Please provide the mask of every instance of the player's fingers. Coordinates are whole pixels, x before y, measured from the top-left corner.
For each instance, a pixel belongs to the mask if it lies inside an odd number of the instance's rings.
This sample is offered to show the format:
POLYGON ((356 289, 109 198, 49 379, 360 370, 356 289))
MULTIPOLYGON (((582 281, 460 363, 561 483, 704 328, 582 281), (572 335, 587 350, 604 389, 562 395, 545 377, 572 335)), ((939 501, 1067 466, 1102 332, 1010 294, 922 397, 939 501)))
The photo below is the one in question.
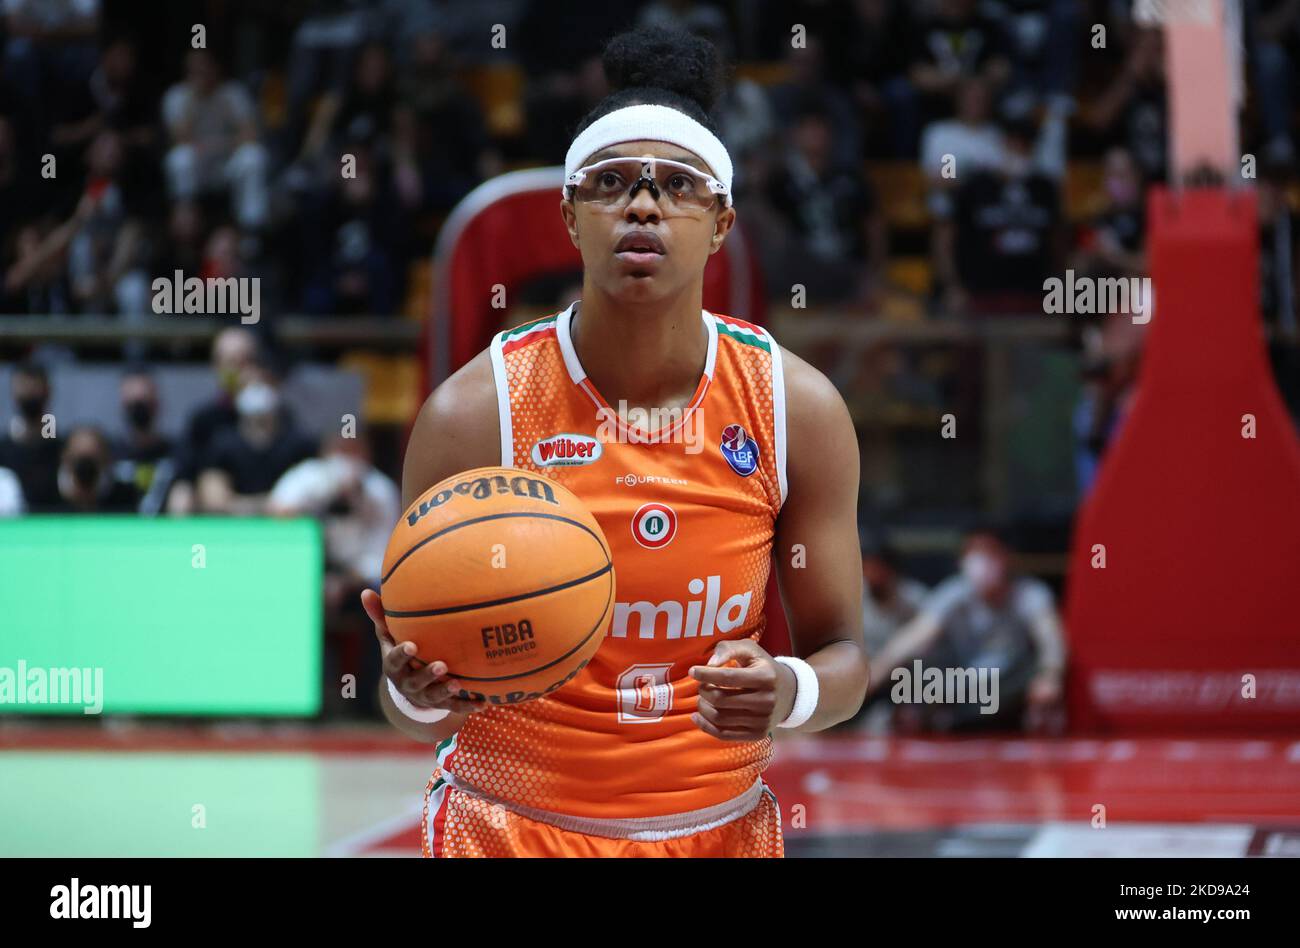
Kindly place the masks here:
POLYGON ((723 730, 734 728, 743 729, 751 729, 765 724, 769 718, 768 714, 740 709, 733 709, 721 708, 702 696, 698 702, 698 710, 708 721, 723 730))
POLYGON ((473 713, 484 709, 489 706, 486 701, 465 697, 467 693, 459 682, 452 680, 442 680, 426 688, 420 695, 420 701, 430 706, 459 713, 473 713))
POLYGON ((400 686, 412 672, 409 664, 411 659, 416 653, 415 643, 407 642, 398 643, 387 649, 383 656, 382 663, 384 674, 400 686))
POLYGON ((715 667, 704 665, 696 665, 689 668, 692 677, 703 684, 734 688, 757 688, 762 686, 766 676, 762 666, 735 667, 715 667))
POLYGON ((406 682, 412 690, 421 691, 443 678, 447 674, 448 669, 445 663, 439 660, 421 666, 416 670, 410 672, 406 677, 406 682))
POLYGON ((768 654, 758 644, 751 639, 726 640, 717 644, 707 664, 712 667, 738 667, 751 665, 768 654))
POLYGON ((361 602, 367 614, 374 624, 376 637, 382 642, 386 642, 390 646, 394 643, 391 635, 388 630, 380 596, 374 590, 366 589, 361 592, 361 602))
POLYGON ((742 731, 720 728, 708 720, 697 711, 691 715, 692 722, 703 731, 720 740, 727 741, 746 741, 759 739, 752 734, 756 733, 748 729, 742 731))
POLYGON ((702 686, 700 690, 700 701, 707 700, 714 707, 720 710, 731 710, 756 714, 770 714, 775 704, 775 696, 770 692, 748 691, 739 691, 728 689, 721 689, 710 686, 702 686))
MULTIPOLYGON (((488 707, 487 702, 469 699, 464 699, 449 695, 444 690, 435 698, 427 698, 419 697, 411 699, 413 704, 418 702, 418 706, 448 711, 461 714, 471 714, 483 710, 488 707)), ((442 686, 433 686, 437 688, 442 686)))

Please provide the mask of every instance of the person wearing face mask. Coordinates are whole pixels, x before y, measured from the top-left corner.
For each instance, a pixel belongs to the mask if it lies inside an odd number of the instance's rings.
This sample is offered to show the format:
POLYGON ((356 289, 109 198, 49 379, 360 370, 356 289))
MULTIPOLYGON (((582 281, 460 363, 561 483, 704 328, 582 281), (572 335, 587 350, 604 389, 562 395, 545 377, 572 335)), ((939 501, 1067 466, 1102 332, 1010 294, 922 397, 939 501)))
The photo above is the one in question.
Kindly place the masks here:
POLYGON ((114 471, 117 479, 134 484, 142 494, 148 495, 156 484, 161 487, 170 477, 172 445, 155 427, 159 408, 157 386, 152 376, 143 369, 133 369, 123 376, 120 386, 120 397, 126 433, 116 444, 114 471))
POLYGON ((47 373, 42 366, 34 362, 26 362, 16 367, 11 378, 11 393, 16 413, 9 419, 7 429, 0 436, 0 468, 11 470, 19 482, 28 509, 36 513, 59 502, 58 475, 63 442, 54 435, 58 429, 47 416, 51 392, 47 373))
POLYGON ((68 437, 57 476, 59 500, 50 510, 57 513, 137 513, 141 492, 133 485, 114 479, 108 441, 98 429, 88 426, 75 429, 68 437))
POLYGON ((1050 589, 1039 580, 1015 573, 1010 566, 1010 549, 996 531, 979 528, 968 535, 962 547, 959 573, 937 586, 916 616, 872 660, 871 691, 891 688, 894 668, 912 669, 914 660, 921 659, 925 668, 998 669, 997 713, 985 714, 975 701, 908 706, 909 716, 928 729, 961 730, 982 727, 1023 727, 1034 729, 1050 721, 1062 698, 1066 651, 1063 629, 1050 589))
POLYGON ((184 434, 178 443, 173 461, 174 480, 167 497, 168 513, 181 515, 193 512, 196 504, 195 487, 203 463, 218 433, 237 424, 238 416, 234 402, 243 374, 260 357, 257 337, 245 327, 228 327, 217 334, 213 343, 211 361, 218 388, 215 396, 192 413, 187 422, 184 434))
POLYGON ((263 365, 253 365, 245 374, 245 380, 233 402, 238 417, 236 424, 217 433, 202 465, 197 485, 198 508, 204 512, 254 516, 263 513, 267 496, 279 478, 294 465, 315 454, 315 444, 299 431, 282 399, 276 379, 263 365))

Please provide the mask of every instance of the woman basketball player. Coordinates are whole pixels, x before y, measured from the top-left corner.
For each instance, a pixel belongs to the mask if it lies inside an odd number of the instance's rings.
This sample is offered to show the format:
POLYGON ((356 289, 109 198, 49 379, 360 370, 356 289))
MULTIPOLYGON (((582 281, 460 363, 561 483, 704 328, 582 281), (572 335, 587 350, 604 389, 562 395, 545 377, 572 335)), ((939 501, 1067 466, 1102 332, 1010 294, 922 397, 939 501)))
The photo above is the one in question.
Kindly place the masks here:
POLYGON ((415 645, 392 641, 378 594, 367 590, 362 599, 376 626, 387 678, 381 697, 388 720, 414 739, 439 743, 436 769, 425 794, 424 851, 431 856, 781 856, 781 813, 763 780, 774 726, 817 731, 853 716, 862 702, 869 673, 861 643, 861 575, 856 523, 859 459, 855 433, 843 401, 826 378, 751 323, 702 310, 704 264, 722 245, 737 216, 729 198, 733 163, 706 116, 720 89, 720 71, 713 46, 690 35, 643 29, 613 38, 603 57, 613 92, 584 119, 567 156, 561 215, 585 265, 581 299, 562 312, 505 332, 433 393, 419 414, 404 462, 403 491, 407 506, 438 481, 471 467, 503 465, 546 475, 566 485, 589 506, 609 540, 618 577, 612 625, 595 656, 572 682, 550 695, 521 705, 488 707, 468 699, 442 662, 408 669, 415 645), (774 552, 797 658, 773 658, 760 646, 765 588, 774 552), (600 445, 575 454, 545 451, 559 437, 600 445))

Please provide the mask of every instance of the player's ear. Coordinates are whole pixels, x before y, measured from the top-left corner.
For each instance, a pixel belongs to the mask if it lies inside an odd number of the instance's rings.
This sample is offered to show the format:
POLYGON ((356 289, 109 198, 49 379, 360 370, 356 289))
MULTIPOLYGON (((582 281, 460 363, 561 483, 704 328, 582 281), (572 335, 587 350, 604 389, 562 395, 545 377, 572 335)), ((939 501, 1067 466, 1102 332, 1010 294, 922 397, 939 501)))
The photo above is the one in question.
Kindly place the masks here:
POLYGON ((564 222, 571 241, 575 248, 580 249, 577 225, 576 214, 573 203, 567 199, 561 198, 561 215, 564 222))

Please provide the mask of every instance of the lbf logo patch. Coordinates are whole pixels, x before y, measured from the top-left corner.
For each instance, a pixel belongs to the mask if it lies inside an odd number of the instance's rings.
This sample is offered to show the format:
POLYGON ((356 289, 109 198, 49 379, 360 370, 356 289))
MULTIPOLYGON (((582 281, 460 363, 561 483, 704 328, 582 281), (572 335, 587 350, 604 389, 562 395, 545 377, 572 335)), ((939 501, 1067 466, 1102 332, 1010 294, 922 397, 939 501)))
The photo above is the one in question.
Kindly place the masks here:
POLYGON ((757 444, 749 438, 743 427, 738 424, 730 424, 723 429, 720 446, 723 455, 732 469, 740 476, 749 477, 758 467, 759 453, 757 444))
POLYGON ((662 503, 653 502, 642 505, 633 515, 631 527, 634 538, 639 545, 645 548, 654 550, 661 549, 670 543, 677 531, 677 515, 670 507, 662 503))

